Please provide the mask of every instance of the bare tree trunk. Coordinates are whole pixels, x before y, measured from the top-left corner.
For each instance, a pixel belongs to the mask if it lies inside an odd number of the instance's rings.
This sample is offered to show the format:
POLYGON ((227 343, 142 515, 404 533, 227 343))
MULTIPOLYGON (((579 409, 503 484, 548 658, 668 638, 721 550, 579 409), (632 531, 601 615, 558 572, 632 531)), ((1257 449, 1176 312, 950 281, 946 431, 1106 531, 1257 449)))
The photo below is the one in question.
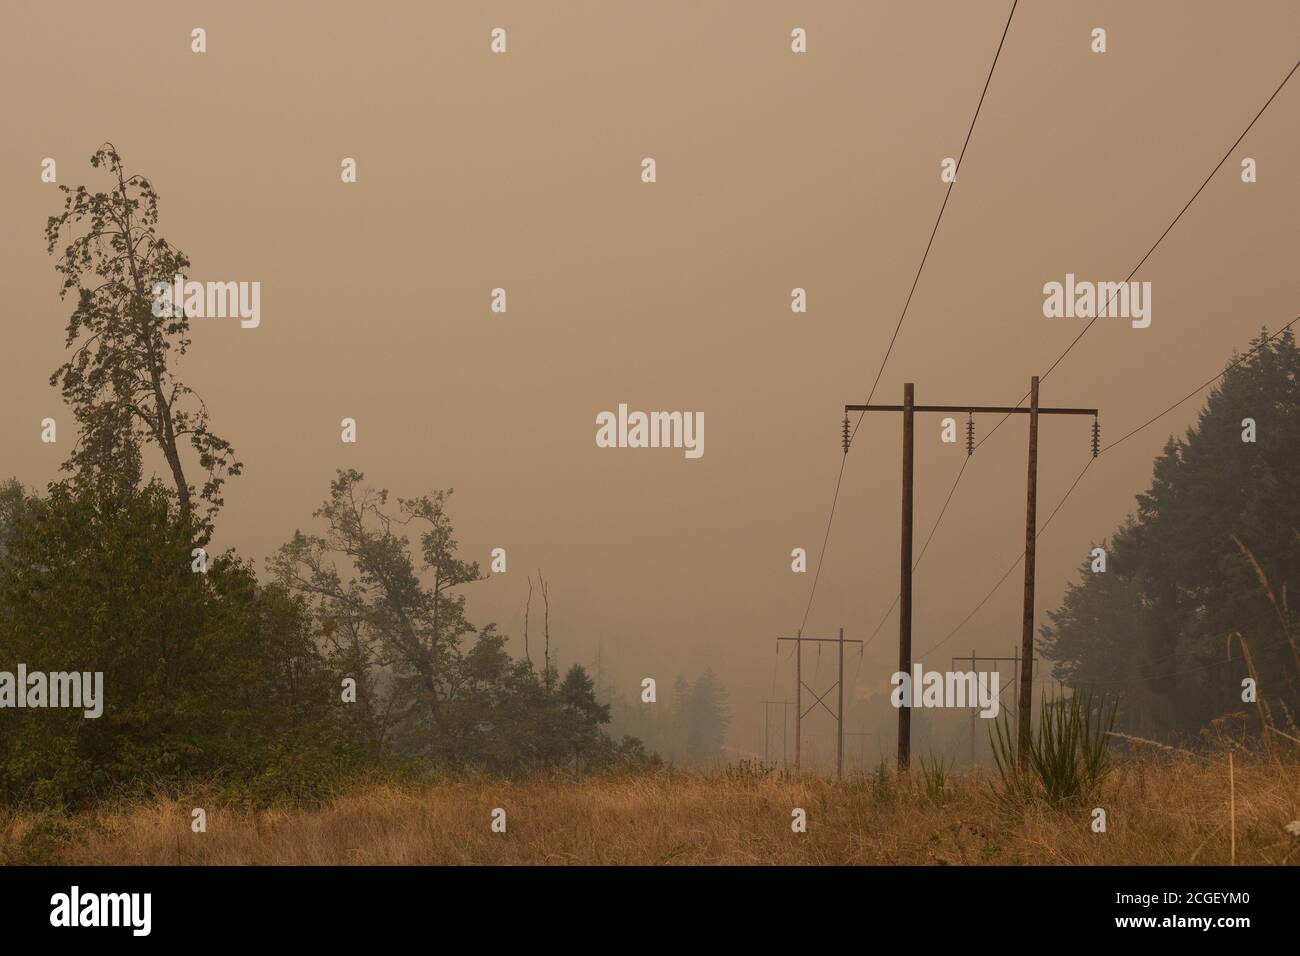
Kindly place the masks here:
POLYGON ((528 581, 529 589, 525 609, 525 618, 523 635, 525 647, 525 655, 531 670, 532 663, 529 651, 529 626, 530 610, 533 587, 530 575, 528 581))
POLYGON ((539 569, 539 584, 544 604, 544 681, 549 691, 553 685, 549 649, 549 587, 545 581, 539 569))

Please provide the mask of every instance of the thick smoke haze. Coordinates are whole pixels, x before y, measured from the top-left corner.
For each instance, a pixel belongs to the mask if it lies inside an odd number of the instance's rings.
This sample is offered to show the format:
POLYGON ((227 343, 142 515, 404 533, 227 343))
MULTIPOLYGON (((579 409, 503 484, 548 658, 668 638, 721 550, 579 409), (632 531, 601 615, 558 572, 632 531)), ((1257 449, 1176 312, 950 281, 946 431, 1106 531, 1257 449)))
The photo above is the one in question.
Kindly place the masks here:
MULTIPOLYGON (((520 655, 527 576, 541 569, 550 583, 550 637, 561 664, 593 663, 629 697, 651 675, 665 698, 677 675, 715 670, 731 696, 730 757, 763 753, 763 699, 794 695, 788 644, 804 615, 839 468, 842 405, 866 401, 946 191, 939 163, 959 154, 1007 14, 1006 2, 885 3, 661 3, 78 5, 16 2, 0 44, 6 134, 0 142, 5 340, 0 356, 4 473, 40 489, 55 477, 73 439, 72 417, 47 377, 61 363, 68 312, 41 231, 62 195, 39 181, 41 159, 56 158, 60 184, 101 182, 86 160, 107 139, 162 195, 160 231, 192 258, 191 278, 261 282, 260 327, 195 319, 192 350, 180 366, 246 467, 229 485, 215 546, 262 560, 311 520, 339 466, 406 497, 453 486, 450 509, 466 559, 506 548, 509 571, 468 588, 470 621, 499 623, 520 655), (706 453, 597 448, 596 416, 623 403, 634 409, 703 412, 706 453), (489 30, 509 29, 509 56, 487 55, 489 30), (807 29, 809 54, 790 55, 792 27, 807 29), (38 441, 43 417, 60 423, 58 444, 38 441), (187 37, 206 28, 209 52, 192 56, 187 37), (358 183, 340 183, 342 158, 357 159, 358 183), (339 442, 342 418, 357 420, 357 444, 339 442), (508 290, 508 312, 490 312, 491 289, 508 290), (790 572, 795 547, 809 552, 808 574, 790 572), (807 289, 808 312, 791 313, 793 288, 807 289), (657 183, 641 182, 642 158, 657 160, 657 183)), ((1300 10, 1294 2, 1021 3, 929 257, 875 397, 893 403, 913 381, 919 403, 1013 404, 1083 328, 1083 320, 1043 317, 1045 282, 1123 281, 1294 65, 1300 10), (1089 52, 1093 27, 1107 28, 1108 53, 1089 52)), ((1300 89, 1286 88, 1134 279, 1151 282, 1150 327, 1103 319, 1042 385, 1044 404, 1099 407, 1104 441, 1135 427, 1219 371, 1264 325, 1275 330, 1299 313, 1300 89), (1257 160, 1258 183, 1241 183, 1240 161, 1257 160)), ((973 459, 915 578, 914 647, 923 652, 964 618, 1024 545, 1025 420, 1004 425, 973 459)), ((898 416, 867 416, 851 448, 807 634, 868 638, 898 587, 900 434, 898 416)), ((1092 546, 1114 530, 1149 483, 1152 457, 1195 419, 1198 398, 1097 462, 1039 541, 1037 607, 1042 624, 1092 546)), ((847 660, 848 731, 893 733, 887 681, 897 664, 897 621, 847 660)), ((916 546, 923 544, 965 455, 930 415, 916 423, 916 546)), ((1019 572, 927 666, 945 669, 952 654, 1010 654, 1020 638, 1019 572)), ((1041 427, 1040 522, 1090 456, 1089 419, 1053 418, 1041 427)), ((826 714, 810 720, 807 746, 824 767, 834 753, 826 714)), ((807 650, 804 674, 829 687, 835 658, 807 650)), ((881 736, 846 746, 874 764, 881 736)), ((913 726, 923 751, 930 716, 919 712, 913 726)))

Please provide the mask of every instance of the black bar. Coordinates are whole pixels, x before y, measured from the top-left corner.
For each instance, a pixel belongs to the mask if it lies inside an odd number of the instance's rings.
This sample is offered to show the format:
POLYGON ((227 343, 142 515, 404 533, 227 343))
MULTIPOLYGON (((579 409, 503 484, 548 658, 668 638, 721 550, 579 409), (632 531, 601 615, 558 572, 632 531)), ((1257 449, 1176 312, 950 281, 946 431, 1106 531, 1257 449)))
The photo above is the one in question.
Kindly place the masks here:
MULTIPOLYGON (((1293 929, 1295 908, 1294 873, 1285 867, 877 866, 860 867, 706 866, 624 867, 275 867, 0 867, 0 912, 7 944, 14 952, 114 951, 153 941, 154 947, 247 948, 252 941, 291 942, 295 951, 348 952, 344 947, 374 950, 379 939, 457 930, 476 949, 536 949, 538 927, 560 914, 580 913, 583 928, 606 940, 629 932, 633 914, 654 914, 670 900, 672 920, 695 925, 698 939, 767 944, 805 929, 778 918, 718 920, 719 884, 735 899, 786 899, 794 879, 800 893, 841 891, 849 878, 870 887, 869 897, 855 902, 861 937, 914 947, 921 926, 928 947, 970 942, 966 921, 938 918, 945 902, 972 914, 1004 908, 1012 897, 1025 905, 1016 928, 1056 939, 1130 938, 1135 945, 1182 949, 1191 937, 1209 938, 1217 953, 1256 947, 1293 929), (149 936, 135 936, 130 926, 60 928, 51 924, 54 894, 68 894, 74 884, 83 893, 151 893, 149 936), (1246 918, 1250 925, 1160 928, 1162 919, 1246 918), (1129 921, 1153 919, 1147 927, 1129 921)), ((653 937, 657 924, 645 924, 635 931, 653 937)))

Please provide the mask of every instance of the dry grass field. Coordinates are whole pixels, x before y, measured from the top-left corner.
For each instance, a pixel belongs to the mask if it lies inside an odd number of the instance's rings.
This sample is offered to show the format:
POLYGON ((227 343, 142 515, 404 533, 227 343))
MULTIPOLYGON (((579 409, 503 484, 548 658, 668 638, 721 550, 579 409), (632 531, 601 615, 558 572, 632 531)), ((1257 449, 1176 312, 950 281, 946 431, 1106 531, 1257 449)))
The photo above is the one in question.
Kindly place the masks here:
POLYGON ((1108 776, 1100 800, 1068 810, 1036 804, 1009 807, 997 798, 989 775, 957 775, 939 783, 918 771, 911 777, 858 778, 844 782, 760 773, 744 767, 713 776, 666 772, 637 776, 521 782, 475 779, 402 786, 363 786, 313 810, 244 812, 205 803, 202 797, 110 806, 68 818, 18 813, 0 814, 0 859, 13 863, 212 865, 251 864, 761 865, 874 864, 968 865, 977 864, 1292 864, 1300 862, 1300 836, 1286 827, 1300 818, 1300 766, 1237 757, 1231 798, 1227 759, 1181 757, 1124 761, 1108 776), (207 832, 191 832, 191 809, 199 805, 207 810, 207 832), (491 814, 496 806, 506 809, 507 832, 491 832, 491 814), (1107 811, 1106 833, 1092 832, 1093 805, 1107 811), (806 810, 807 832, 792 833, 792 809, 806 810))

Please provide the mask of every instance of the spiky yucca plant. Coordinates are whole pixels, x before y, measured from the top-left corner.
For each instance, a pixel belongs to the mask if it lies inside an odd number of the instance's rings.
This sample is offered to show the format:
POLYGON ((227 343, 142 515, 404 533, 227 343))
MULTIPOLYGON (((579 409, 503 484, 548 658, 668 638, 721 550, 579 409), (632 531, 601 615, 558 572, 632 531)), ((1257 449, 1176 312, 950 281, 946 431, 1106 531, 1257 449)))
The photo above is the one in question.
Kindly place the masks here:
POLYGON ((1107 704, 1104 698, 1095 699, 1091 692, 1079 692, 1067 698, 1047 698, 1042 703, 1037 726, 1031 734, 1029 750, 1023 765, 1017 758, 1018 744, 1015 725, 1008 714, 999 719, 989 736, 1002 784, 1001 796, 1014 805, 1040 799, 1057 806, 1080 803, 1095 795, 1111 768, 1108 735, 1114 725, 1118 701, 1107 704))

